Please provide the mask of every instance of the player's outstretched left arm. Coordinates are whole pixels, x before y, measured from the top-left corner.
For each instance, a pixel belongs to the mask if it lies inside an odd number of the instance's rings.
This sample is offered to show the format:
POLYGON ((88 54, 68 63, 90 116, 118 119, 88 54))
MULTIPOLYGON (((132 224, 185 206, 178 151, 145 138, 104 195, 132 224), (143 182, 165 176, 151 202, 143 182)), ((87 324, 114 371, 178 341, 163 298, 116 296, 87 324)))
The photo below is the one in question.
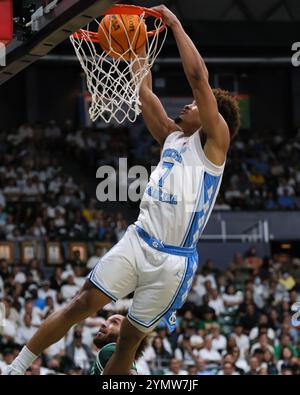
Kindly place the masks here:
MULTIPOLYGON (((156 141, 163 147, 165 140, 169 134, 175 131, 179 131, 180 127, 176 125, 174 121, 168 117, 166 112, 162 104, 159 99, 154 93, 152 89, 152 77, 150 70, 143 80, 140 87, 139 96, 141 104, 143 118, 148 129, 156 141)), ((146 54, 141 54, 139 58, 132 64, 132 73, 138 73, 146 60, 146 54)))
POLYGON ((230 137, 228 125, 219 113, 216 99, 212 90, 209 84, 209 77, 207 69, 203 59, 192 41, 186 33, 177 17, 164 5, 152 8, 161 13, 166 24, 172 29, 179 51, 186 76, 192 89, 193 93, 199 112, 202 127, 207 139, 205 146, 205 152, 209 159, 215 163, 221 165, 225 160, 230 141, 230 137))

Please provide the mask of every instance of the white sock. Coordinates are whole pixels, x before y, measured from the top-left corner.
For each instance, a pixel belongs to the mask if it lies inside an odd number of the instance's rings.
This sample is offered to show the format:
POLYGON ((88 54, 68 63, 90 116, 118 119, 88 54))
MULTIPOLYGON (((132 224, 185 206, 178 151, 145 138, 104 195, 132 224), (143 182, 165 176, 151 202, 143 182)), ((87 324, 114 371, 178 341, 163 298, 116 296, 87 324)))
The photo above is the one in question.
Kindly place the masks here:
POLYGON ((18 373, 25 374, 26 370, 30 367, 32 363, 38 356, 34 354, 25 346, 24 346, 21 351, 13 362, 12 361, 11 367, 12 369, 17 371, 18 373))

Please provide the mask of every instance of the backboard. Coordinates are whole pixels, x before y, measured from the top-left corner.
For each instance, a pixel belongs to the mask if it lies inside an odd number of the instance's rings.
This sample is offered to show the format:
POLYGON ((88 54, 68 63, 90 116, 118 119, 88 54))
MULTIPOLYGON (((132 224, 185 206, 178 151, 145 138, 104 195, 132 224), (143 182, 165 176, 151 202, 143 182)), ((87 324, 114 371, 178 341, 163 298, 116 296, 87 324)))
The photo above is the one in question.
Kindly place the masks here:
MULTIPOLYGON (((68 38, 74 32, 83 27, 100 15, 105 10, 118 1, 111 0, 29 0, 18 0, 14 5, 14 13, 13 17, 14 24, 13 39, 6 45, 4 57, 2 53, 2 66, 0 66, 0 85, 40 58, 46 55, 54 48, 68 38)), ((12 22, 11 15, 2 13, 0 18, 6 18, 5 24, 11 26, 12 22)), ((8 5, 13 0, 0 0, 0 4, 4 2, 8 5)))

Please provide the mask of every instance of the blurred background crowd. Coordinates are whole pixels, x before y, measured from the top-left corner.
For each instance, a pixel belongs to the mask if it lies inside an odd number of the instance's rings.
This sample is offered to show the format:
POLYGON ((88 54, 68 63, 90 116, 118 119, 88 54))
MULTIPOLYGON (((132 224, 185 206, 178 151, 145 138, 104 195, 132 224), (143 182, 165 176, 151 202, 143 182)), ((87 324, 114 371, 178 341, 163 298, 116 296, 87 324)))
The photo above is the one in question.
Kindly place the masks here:
MULTIPOLYGON (((174 375, 244 375, 300 375, 300 343, 299 330, 291 325, 291 305, 299 299, 300 285, 300 259, 293 259, 284 263, 270 257, 260 257, 252 247, 245 255, 237 253, 224 271, 216 269, 214 262, 210 260, 199 270, 194 280, 188 299, 183 307, 178 313, 177 329, 171 335, 162 320, 150 336, 143 356, 137 363, 138 374, 157 375, 167 374, 174 375)), ((46 317, 69 301, 79 290, 85 280, 85 276, 96 263, 98 259, 95 255, 86 262, 67 264, 56 268, 46 277, 37 260, 33 260, 27 267, 10 266, 3 258, 0 262, 0 297, 5 306, 5 314, 4 325, 0 327, 0 369, 11 363, 14 357, 34 333, 46 317)), ((28 371, 28 374, 46 375, 51 374, 89 374, 97 349, 93 343, 93 339, 101 324, 114 313, 126 314, 131 304, 130 294, 126 299, 110 304, 98 313, 73 327, 64 338, 47 349, 28 371)))
MULTIPOLYGON (((177 330, 170 335, 162 321, 149 339, 149 344, 137 365, 139 374, 161 374, 280 375, 300 373, 300 345, 299 330, 291 326, 291 305, 299 299, 300 285, 300 259, 292 258, 283 261, 275 257, 261 257, 253 247, 244 254, 236 253, 231 262, 222 262, 223 270, 218 269, 220 263, 209 260, 199 269, 187 301, 179 312, 177 330)), ((104 241, 114 244, 122 237, 129 223, 133 220, 137 205, 132 206, 133 211, 124 216, 122 208, 105 209, 95 199, 95 170, 103 164, 117 166, 119 157, 128 157, 130 162, 145 165, 148 169, 159 160, 159 148, 145 132, 143 124, 136 123, 132 128, 77 130, 69 120, 59 127, 54 120, 46 124, 24 124, 14 130, 3 130, 0 135, 0 239, 11 241, 35 240, 39 241, 78 240, 104 241)), ((85 261, 78 259, 68 260, 54 268, 47 268, 37 259, 32 259, 26 266, 16 262, 10 265, 5 259, 0 259, 0 300, 5 306, 5 325, 0 327, 0 370, 9 364, 46 317, 69 301, 80 289, 89 271, 93 268, 105 251, 99 247, 85 261)), ((292 139, 283 140, 279 131, 271 137, 259 137, 245 133, 233 144, 229 155, 227 168, 216 210, 257 210, 300 209, 300 169, 299 164, 300 132, 292 139)), ((109 305, 103 310, 73 328, 66 337, 45 351, 33 365, 27 374, 88 374, 97 350, 92 340, 104 319, 117 312, 125 315, 131 303, 130 294, 127 299, 109 305)))
MULTIPOLYGON (((90 179, 86 179, 85 175, 86 169, 84 162, 87 158, 93 158, 93 152, 100 143, 99 132, 97 134, 99 142, 89 138, 88 133, 81 143, 87 153, 79 152, 79 145, 78 132, 74 137, 72 125, 67 122, 62 130, 55 122, 51 121, 47 126, 25 124, 16 130, 9 131, 3 130, 0 135, 0 239, 12 241, 35 240, 45 240, 49 241, 62 240, 93 240, 115 242, 120 239, 127 227, 127 223, 120 212, 116 210, 110 215, 102 210, 97 203, 95 197, 95 173, 90 174, 90 179)), ((102 150, 108 155, 107 144, 102 150)), ((100 155, 101 161, 105 162, 105 155, 100 155)), ((113 138, 108 142, 113 149, 113 138)), ((114 150, 112 156, 118 152, 114 150)), ((99 154, 98 150, 95 155, 99 154)))
MULTIPOLYGON (((0 135, 0 236, 2 240, 18 241, 35 239, 44 240, 94 240, 116 242, 125 231, 128 219, 131 221, 135 219, 137 204, 132 203, 133 213, 126 220, 116 206, 110 212, 102 209, 95 199, 95 177, 97 168, 102 165, 111 165, 119 172, 119 158, 128 158, 128 166, 138 163, 149 169, 159 161, 159 147, 145 131, 143 124, 138 123, 129 128, 112 128, 103 130, 91 129, 83 130, 74 128, 70 120, 60 126, 51 120, 47 125, 37 124, 24 124, 15 130, 2 130, 0 135)), ((216 205, 214 210, 300 210, 300 132, 293 137, 285 140, 280 132, 268 133, 260 137, 245 131, 239 137, 232 145, 229 155, 224 179, 216 205)))

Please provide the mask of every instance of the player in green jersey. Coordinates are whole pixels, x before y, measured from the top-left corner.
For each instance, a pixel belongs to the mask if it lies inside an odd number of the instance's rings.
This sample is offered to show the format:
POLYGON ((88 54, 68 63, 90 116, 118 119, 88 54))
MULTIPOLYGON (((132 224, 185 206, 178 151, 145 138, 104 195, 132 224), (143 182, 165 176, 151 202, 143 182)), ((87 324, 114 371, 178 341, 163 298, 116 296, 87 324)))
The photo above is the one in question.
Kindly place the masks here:
MULTIPOLYGON (((101 325, 99 330, 95 337, 93 342, 99 350, 97 354, 94 362, 91 369, 91 375, 102 375, 104 369, 106 364, 116 349, 116 343, 118 339, 122 322, 125 317, 119 314, 116 314, 111 316, 101 325)), ((141 344, 136 353, 135 360, 136 362, 142 355, 144 350, 147 345, 147 338, 141 344)), ((132 375, 136 375, 138 374, 135 361, 131 367, 129 374, 132 375)))

